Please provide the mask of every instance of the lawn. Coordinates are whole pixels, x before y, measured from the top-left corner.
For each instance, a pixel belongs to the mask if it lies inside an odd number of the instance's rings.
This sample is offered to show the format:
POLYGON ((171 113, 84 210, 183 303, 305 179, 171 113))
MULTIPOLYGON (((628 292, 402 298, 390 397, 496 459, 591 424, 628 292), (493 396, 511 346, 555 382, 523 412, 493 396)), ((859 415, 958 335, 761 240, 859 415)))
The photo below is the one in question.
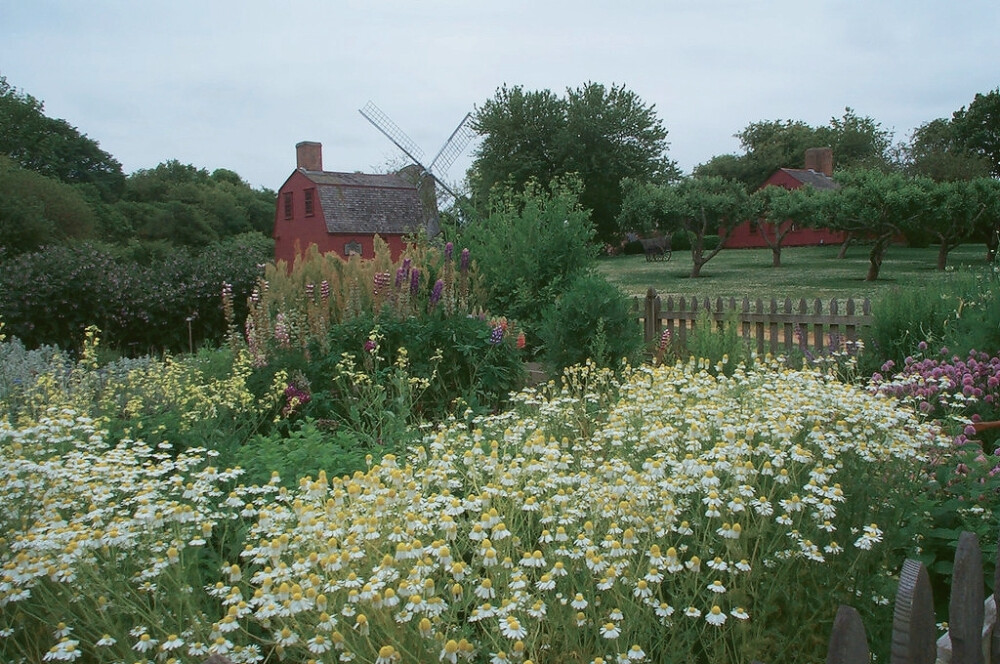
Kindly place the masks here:
MULTIPOLYGON (((864 280, 868 266, 868 252, 865 246, 852 247, 845 259, 837 259, 838 246, 786 248, 782 252, 782 267, 772 268, 770 249, 725 249, 705 265, 699 278, 689 278, 692 264, 690 251, 674 251, 669 262, 647 262, 642 255, 606 258, 599 261, 599 272, 630 294, 643 296, 651 285, 660 295, 756 298, 768 299, 775 297, 837 299, 876 297, 896 287, 920 287, 946 277, 936 269, 937 246, 922 249, 891 247, 883 263, 879 280, 871 283, 864 280)), ((982 266, 986 250, 982 244, 969 244, 951 251, 948 264, 957 270, 965 266, 982 266)))

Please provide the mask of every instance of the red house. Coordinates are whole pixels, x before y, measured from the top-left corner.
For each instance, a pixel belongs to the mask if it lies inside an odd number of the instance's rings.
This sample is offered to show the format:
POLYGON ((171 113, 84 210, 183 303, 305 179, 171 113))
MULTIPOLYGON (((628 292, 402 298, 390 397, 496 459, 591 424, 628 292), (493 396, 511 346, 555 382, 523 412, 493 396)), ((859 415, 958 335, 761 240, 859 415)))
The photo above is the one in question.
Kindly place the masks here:
MULTIPOLYGON (((836 189, 839 185, 832 179, 833 157, 831 148, 811 148, 805 152, 805 168, 801 169, 782 168, 770 176, 761 187, 778 186, 788 189, 795 189, 805 186, 811 186, 817 189, 836 189)), ((725 243, 725 248, 764 248, 769 246, 761 233, 762 229, 772 239, 775 235, 773 224, 762 224, 756 221, 748 221, 736 227, 728 237, 725 243)), ((812 246, 826 244, 841 244, 846 238, 845 232, 811 228, 794 228, 785 236, 782 246, 812 246)), ((788 220, 783 225, 793 223, 788 220)))
POLYGON ((345 173, 324 171, 322 165, 322 145, 317 142, 301 142, 296 145, 297 167, 280 188, 278 193, 273 236, 275 243, 275 260, 290 263, 315 243, 322 254, 332 252, 346 258, 354 253, 368 259, 374 256, 374 236, 378 235, 389 245, 394 261, 404 249, 404 237, 424 229, 430 237, 439 233, 439 222, 433 177, 425 177, 418 166, 409 166, 396 173, 384 174, 345 173))

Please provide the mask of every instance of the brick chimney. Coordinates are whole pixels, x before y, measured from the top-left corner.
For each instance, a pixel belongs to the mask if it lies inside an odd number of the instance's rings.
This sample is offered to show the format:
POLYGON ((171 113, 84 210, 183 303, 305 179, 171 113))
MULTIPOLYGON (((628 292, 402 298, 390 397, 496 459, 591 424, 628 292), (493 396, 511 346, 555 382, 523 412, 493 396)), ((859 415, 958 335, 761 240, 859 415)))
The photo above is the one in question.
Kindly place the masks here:
POLYGON ((832 148, 828 147, 810 148, 805 151, 805 169, 825 174, 829 177, 833 176, 833 157, 832 148))
POLYGON ((296 144, 297 168, 312 171, 322 171, 322 146, 320 142, 304 141, 296 144))

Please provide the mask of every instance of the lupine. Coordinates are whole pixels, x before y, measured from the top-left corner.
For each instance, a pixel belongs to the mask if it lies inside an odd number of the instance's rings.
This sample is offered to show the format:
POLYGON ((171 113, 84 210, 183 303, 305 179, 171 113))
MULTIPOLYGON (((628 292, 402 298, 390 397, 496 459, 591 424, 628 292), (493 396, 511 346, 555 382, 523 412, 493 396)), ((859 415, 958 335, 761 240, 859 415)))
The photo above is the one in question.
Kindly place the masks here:
POLYGON ((463 273, 467 271, 469 267, 470 257, 470 253, 468 248, 464 248, 460 255, 460 269, 463 273))
POLYGON ((419 290, 420 272, 417 270, 413 270, 410 275, 410 294, 414 297, 418 294, 419 290))
POLYGON ((440 300, 444 289, 444 283, 442 279, 438 279, 435 283, 430 294, 429 304, 432 309, 440 300))
POLYGON ((445 246, 445 258, 447 261, 451 261, 453 256, 454 244, 451 242, 447 242, 445 246))

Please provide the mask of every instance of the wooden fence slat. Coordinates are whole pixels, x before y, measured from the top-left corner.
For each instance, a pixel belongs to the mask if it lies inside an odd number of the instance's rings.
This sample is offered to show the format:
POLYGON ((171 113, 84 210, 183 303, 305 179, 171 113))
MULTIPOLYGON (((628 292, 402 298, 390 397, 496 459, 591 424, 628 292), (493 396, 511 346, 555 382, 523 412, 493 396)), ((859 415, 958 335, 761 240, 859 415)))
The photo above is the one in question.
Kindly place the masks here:
POLYGON ((952 653, 951 664, 983 664, 982 637, 984 614, 984 598, 982 556, 977 537, 973 533, 966 531, 960 535, 954 563, 948 621, 952 653))
POLYGON ((745 295, 740 302, 733 297, 712 300, 708 297, 678 297, 668 296, 663 303, 653 288, 649 288, 643 302, 637 297, 633 303, 632 312, 639 312, 645 341, 650 345, 657 343, 664 328, 680 344, 685 344, 701 313, 705 313, 715 329, 721 330, 728 319, 735 317, 740 335, 756 347, 758 353, 783 351, 787 353, 796 348, 812 351, 824 351, 828 345, 835 346, 844 338, 854 341, 860 328, 871 324, 870 301, 866 299, 861 301, 862 314, 853 299, 846 299, 846 314, 837 299, 832 300, 825 311, 823 301, 817 299, 810 305, 803 297, 796 304, 786 297, 782 302, 772 297, 768 303, 759 298, 753 301, 745 295))
POLYGON ((900 575, 899 587, 894 610, 890 658, 891 664, 934 664, 937 654, 935 635, 936 626, 933 602, 933 596, 927 571, 923 563, 907 558, 904 562, 900 575))
POLYGON ((866 663, 870 661, 870 656, 866 634, 860 615, 854 608, 846 605, 840 605, 837 612, 831 634, 826 662, 830 664, 853 664, 866 663))

